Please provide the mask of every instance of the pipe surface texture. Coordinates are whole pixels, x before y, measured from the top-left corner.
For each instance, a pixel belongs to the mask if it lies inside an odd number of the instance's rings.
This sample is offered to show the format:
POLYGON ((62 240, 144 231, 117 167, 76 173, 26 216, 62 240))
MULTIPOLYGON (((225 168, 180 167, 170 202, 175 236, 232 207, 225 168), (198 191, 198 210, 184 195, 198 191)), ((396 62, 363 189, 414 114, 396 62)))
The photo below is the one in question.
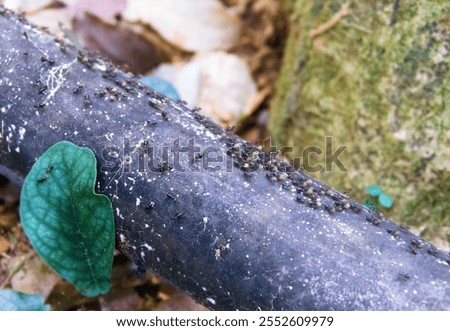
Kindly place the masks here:
POLYGON ((82 52, 26 22, 23 18, 0 6, 0 143, 0 171, 20 184, 38 157, 55 142, 66 140, 93 149, 98 162, 98 189, 112 200, 119 246, 142 270, 152 270, 191 294, 196 299, 213 310, 450 310, 450 255, 380 215, 278 160, 269 158, 263 150, 216 125, 196 112, 145 87, 101 58, 82 52))

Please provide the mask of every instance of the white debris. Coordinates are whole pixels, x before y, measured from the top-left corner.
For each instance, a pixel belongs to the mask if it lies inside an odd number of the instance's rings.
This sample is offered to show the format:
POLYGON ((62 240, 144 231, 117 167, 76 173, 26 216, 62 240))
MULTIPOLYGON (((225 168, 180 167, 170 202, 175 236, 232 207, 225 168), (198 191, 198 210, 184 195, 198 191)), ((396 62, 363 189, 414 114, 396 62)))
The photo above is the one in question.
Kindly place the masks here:
POLYGON ((219 0, 149 0, 145 1, 139 0, 128 0, 126 9, 123 13, 124 19, 132 21, 141 21, 148 24, 158 31, 164 38, 184 49, 191 51, 227 50, 233 46, 237 40, 239 35, 239 26, 237 18, 230 12, 226 8, 219 0))
POLYGON ((257 94, 257 87, 251 75, 250 70, 246 62, 239 57, 235 55, 222 52, 210 52, 208 53, 200 53, 185 65, 171 65, 165 64, 156 69, 152 74, 172 82, 183 100, 187 100, 189 107, 200 107, 200 113, 212 119, 219 124, 231 125, 235 124, 238 119, 249 111, 248 107, 250 103, 257 94))

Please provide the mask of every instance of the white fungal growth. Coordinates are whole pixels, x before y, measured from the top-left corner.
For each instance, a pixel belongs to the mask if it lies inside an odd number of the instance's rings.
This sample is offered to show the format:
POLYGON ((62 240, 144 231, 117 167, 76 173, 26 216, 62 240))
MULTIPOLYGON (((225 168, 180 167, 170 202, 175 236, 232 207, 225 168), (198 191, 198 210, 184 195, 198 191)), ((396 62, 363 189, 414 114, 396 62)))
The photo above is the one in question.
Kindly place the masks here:
POLYGON ((149 251, 154 251, 155 249, 151 246, 146 243, 142 244, 141 247, 143 247, 147 249, 149 251))
POLYGON ((106 69, 107 69, 105 65, 103 64, 96 63, 95 66, 95 68, 101 71, 106 71, 106 69))
POLYGON ((119 237, 121 243, 125 243, 127 241, 125 236, 122 234, 120 234, 119 237))
POLYGON ((45 79, 47 87, 49 92, 45 100, 46 103, 52 98, 53 98, 56 93, 62 86, 66 80, 65 74, 68 70, 77 60, 75 58, 73 61, 54 67, 49 70, 47 78, 45 79))
POLYGON ((207 300, 207 301, 214 305, 216 304, 216 302, 213 298, 209 297, 205 299, 207 300))
POLYGON ((26 129, 23 127, 19 127, 19 140, 23 140, 24 138, 25 132, 26 134, 26 129))
POLYGON ((121 213, 120 214, 120 209, 118 208, 116 208, 116 214, 119 218, 124 219, 125 219, 121 213))

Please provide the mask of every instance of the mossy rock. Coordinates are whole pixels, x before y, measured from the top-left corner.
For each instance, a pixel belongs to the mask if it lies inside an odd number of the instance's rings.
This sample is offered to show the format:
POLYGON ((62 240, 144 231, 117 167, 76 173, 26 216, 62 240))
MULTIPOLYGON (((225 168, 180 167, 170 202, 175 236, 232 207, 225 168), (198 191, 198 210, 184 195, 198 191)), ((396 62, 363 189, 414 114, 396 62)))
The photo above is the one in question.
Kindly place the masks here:
MULTIPOLYGON (((291 28, 282 68, 273 102, 270 123, 271 134, 278 146, 294 146, 294 154, 289 156, 301 156, 306 146, 318 146, 325 150, 325 137, 333 136, 334 151, 339 146, 347 146, 340 159, 347 170, 335 168, 331 171, 323 170, 312 174, 340 191, 351 189, 350 197, 362 202, 367 199, 366 186, 378 183, 394 200, 393 208, 381 211, 398 222, 417 226, 425 224, 428 231, 427 235, 434 238, 440 228, 439 236, 450 242, 450 12, 450 1, 404 1, 284 0, 292 12, 291 28), (333 20, 347 2, 348 14, 342 16, 318 35, 316 29, 333 20)), ((319 155, 311 154, 310 164, 326 164, 326 153, 319 155)))

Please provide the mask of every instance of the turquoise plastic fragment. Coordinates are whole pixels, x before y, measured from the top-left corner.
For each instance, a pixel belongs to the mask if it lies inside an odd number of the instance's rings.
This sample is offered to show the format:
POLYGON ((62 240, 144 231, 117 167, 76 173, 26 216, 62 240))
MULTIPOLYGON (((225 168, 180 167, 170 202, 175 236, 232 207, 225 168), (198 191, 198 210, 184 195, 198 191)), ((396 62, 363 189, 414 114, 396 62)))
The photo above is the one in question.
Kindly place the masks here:
POLYGON ((8 289, 0 289, 0 311, 50 311, 50 306, 45 304, 45 300, 42 295, 34 294, 27 294, 8 289))
POLYGON ((142 83, 146 85, 160 93, 174 100, 180 100, 180 96, 174 86, 168 81, 158 77, 152 76, 143 76, 140 80, 142 83))

